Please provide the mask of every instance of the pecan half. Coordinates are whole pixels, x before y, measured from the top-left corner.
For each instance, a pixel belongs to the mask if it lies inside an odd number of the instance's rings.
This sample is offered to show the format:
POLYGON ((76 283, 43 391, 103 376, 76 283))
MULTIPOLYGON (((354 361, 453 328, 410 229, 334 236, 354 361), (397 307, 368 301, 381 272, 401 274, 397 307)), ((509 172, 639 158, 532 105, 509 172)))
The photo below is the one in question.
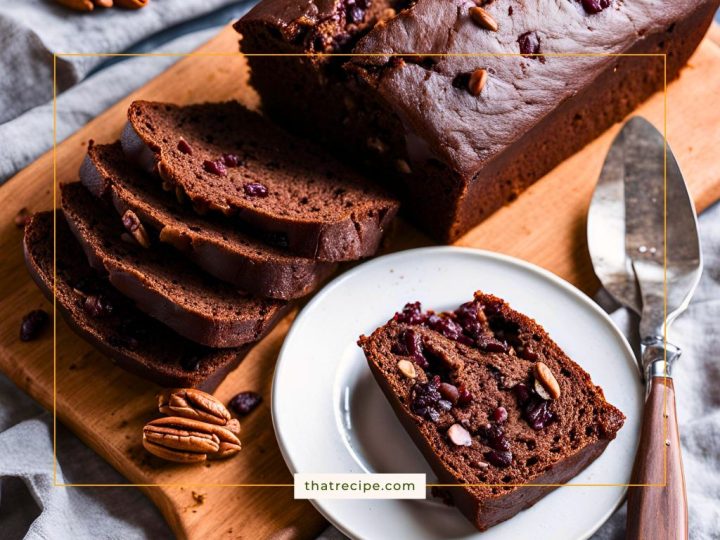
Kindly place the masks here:
POLYGON ((128 209, 123 215, 121 219, 123 225, 128 232, 143 248, 150 248, 150 240, 147 232, 137 215, 132 210, 128 209))
POLYGON ((229 457, 240 451, 241 444, 237 436, 224 427, 205 422, 182 417, 165 417, 151 421, 143 428, 143 446, 151 453, 163 459, 182 463, 199 462, 209 458, 214 459, 229 457))
POLYGON ((158 394, 158 407, 160 412, 172 416, 178 416, 190 419, 198 420, 221 426, 225 426, 233 432, 239 432, 239 422, 232 420, 230 413, 224 405, 212 395, 193 388, 181 389, 166 389, 158 394))

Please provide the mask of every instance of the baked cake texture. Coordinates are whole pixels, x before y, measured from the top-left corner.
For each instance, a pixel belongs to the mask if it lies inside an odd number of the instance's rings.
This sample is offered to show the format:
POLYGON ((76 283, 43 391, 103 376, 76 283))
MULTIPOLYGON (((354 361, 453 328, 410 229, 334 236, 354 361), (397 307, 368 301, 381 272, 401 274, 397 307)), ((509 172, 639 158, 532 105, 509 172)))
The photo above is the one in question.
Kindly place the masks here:
POLYGON ((240 230, 237 223, 211 215, 199 216, 172 193, 164 192, 158 183, 128 163, 119 142, 108 145, 91 145, 80 171, 80 179, 92 194, 110 202, 121 217, 129 210, 136 214, 141 222, 155 231, 160 242, 170 245, 191 259, 206 272, 243 290, 258 296, 283 299, 292 299, 304 296, 315 290, 336 268, 335 264, 292 255, 281 249, 267 244, 240 230))
POLYGON ((533 2, 446 0, 308 0, 263 0, 234 25, 241 34, 241 51, 248 53, 307 53, 299 56, 272 57, 250 56, 251 83, 261 95, 263 111, 278 122, 332 146, 375 171, 384 170, 388 181, 407 203, 404 207, 424 230, 442 242, 454 240, 637 107, 645 99, 675 77, 700 42, 712 20, 720 0, 683 0, 675 2, 603 0, 541 0, 533 2), (608 54, 655 54, 655 56, 602 56, 608 54), (493 53, 501 56, 471 56, 467 53, 493 53), (351 54, 360 56, 323 56, 319 53, 351 54), (589 53, 594 56, 566 56, 589 53))
POLYGON ((229 285, 211 278, 169 247, 155 241, 147 234, 147 245, 143 246, 130 235, 131 227, 145 228, 139 220, 129 224, 127 216, 121 217, 102 201, 96 198, 80 183, 61 185, 61 201, 63 212, 71 230, 84 250, 91 267, 108 276, 109 283, 135 303, 138 308, 192 341, 211 347, 235 347, 260 340, 287 311, 288 302, 254 297, 238 291, 229 285))
POLYGON ((409 304, 369 337, 362 336, 359 341, 373 374, 405 428, 424 455, 442 483, 471 485, 445 488, 452 501, 478 529, 485 530, 535 503, 554 488, 549 486, 533 487, 526 484, 562 484, 574 477, 600 455, 624 423, 624 415, 605 400, 602 389, 593 384, 588 374, 562 351, 536 322, 510 308, 502 299, 477 291, 473 300, 448 313, 423 312, 419 303, 409 304))
POLYGON ((295 254, 331 262, 357 259, 373 255, 378 248, 383 232, 397 212, 398 203, 384 191, 307 142, 288 135, 259 114, 248 110, 237 102, 211 103, 183 106, 136 100, 127 111, 129 121, 121 140, 126 156, 143 168, 156 171, 169 188, 178 191, 190 200, 199 213, 213 211, 235 216, 264 234, 264 239, 295 254))
POLYGON ((62 213, 58 211, 56 216, 57 280, 53 280, 53 212, 42 212, 34 215, 24 229, 24 250, 26 265, 31 276, 48 300, 52 301, 54 283, 57 309, 72 329, 88 342, 115 361, 120 367, 163 386, 174 387, 197 387, 211 393, 230 371, 234 369, 249 351, 250 346, 231 349, 211 349, 189 341, 140 311, 89 266, 81 248, 71 232, 62 213))

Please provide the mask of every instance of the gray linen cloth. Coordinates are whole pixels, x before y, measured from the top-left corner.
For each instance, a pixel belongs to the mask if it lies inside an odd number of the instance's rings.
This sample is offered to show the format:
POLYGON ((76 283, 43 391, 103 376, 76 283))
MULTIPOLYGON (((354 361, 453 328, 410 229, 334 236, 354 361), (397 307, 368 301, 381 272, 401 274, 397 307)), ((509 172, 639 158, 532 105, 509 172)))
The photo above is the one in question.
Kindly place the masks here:
MULTIPOLYGON (((131 488, 53 488, 52 453, 52 417, 0 374, 0 539, 172 538, 171 533, 150 501, 138 490, 131 488)), ((51 146, 51 105, 47 103, 51 79, 47 67, 49 51, 119 51, 163 27, 228 2, 215 1, 153 0, 141 20, 134 18, 132 24, 119 24, 132 14, 119 11, 99 16, 113 19, 117 24, 98 26, 93 17, 70 15, 36 0, 0 0, 0 184, 51 146)), ((675 378, 689 500, 691 539, 720 539, 720 470, 720 391, 716 390, 720 366, 716 357, 720 342, 716 324, 720 317, 720 205, 714 206, 700 217, 706 268, 701 284, 689 311, 674 323, 671 338, 685 351, 675 378)), ((103 69, 82 80, 98 62, 72 62, 63 67, 66 90, 58 99, 60 140, 82 126, 94 116, 166 68, 175 58, 134 58, 103 69)), ((58 425, 58 482, 124 483, 124 479, 62 425, 58 425)), ((187 52, 209 38, 218 28, 196 32, 163 45, 161 51, 187 52)), ((624 507, 600 529, 594 538, 605 540, 624 538, 624 507)), ((612 317, 631 336, 632 320, 620 309, 612 317)), ((343 538, 331 527, 322 536, 328 540, 343 538)))

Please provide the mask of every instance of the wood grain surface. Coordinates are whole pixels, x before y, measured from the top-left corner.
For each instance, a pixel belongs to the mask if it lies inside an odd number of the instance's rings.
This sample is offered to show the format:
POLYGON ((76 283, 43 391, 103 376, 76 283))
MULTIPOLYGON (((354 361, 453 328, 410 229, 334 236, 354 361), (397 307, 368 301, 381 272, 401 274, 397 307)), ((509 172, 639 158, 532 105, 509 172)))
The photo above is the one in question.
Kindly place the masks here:
MULTIPOLYGON (((79 339, 57 319, 57 381, 56 404, 58 417, 134 484, 178 484, 186 487, 144 487, 180 538, 312 538, 326 523, 308 502, 293 501, 291 487, 211 487, 206 484, 289 483, 292 479, 281 457, 272 428, 268 400, 243 422, 243 451, 234 459, 197 466, 166 465, 145 454, 140 446, 141 426, 155 414, 155 386, 120 370, 79 339)), ((618 125, 555 169, 514 202, 463 237, 457 245, 480 247, 520 257, 554 272, 591 294, 597 287, 585 245, 585 214, 603 159, 618 125)), ((2 297, 0 332, 0 368, 20 387, 49 409, 53 404, 53 339, 50 330, 37 341, 22 344, 18 338, 20 318, 29 310, 50 307, 28 277, 22 262, 21 235, 12 220, 23 206, 34 212, 53 207, 53 159, 50 151, 0 188, 0 293, 2 297)), ((246 67, 242 56, 212 56, 212 53, 237 51, 237 37, 229 27, 198 50, 206 55, 184 58, 153 81, 107 110, 57 147, 57 182, 74 181, 89 139, 110 143, 120 134, 128 104, 137 98, 185 103, 236 98, 251 106, 257 106, 257 95, 246 85, 246 67)), ((715 106, 720 80, 720 48, 706 38, 679 80, 669 87, 668 138, 685 173, 699 211, 720 197, 720 162, 715 158, 720 144, 720 108, 715 106)), ((225 402, 238 391, 254 389, 269 399, 275 359, 293 316, 288 317, 254 349, 238 369, 221 385, 215 394, 225 402)), ((387 249, 394 250, 428 244, 428 240, 403 222, 398 224, 387 249)), ((658 93, 637 111, 662 128, 663 99, 658 93)), ((84 483, 96 483, 98 478, 87 478, 84 483)), ((73 458, 59 454, 60 460, 73 458)))

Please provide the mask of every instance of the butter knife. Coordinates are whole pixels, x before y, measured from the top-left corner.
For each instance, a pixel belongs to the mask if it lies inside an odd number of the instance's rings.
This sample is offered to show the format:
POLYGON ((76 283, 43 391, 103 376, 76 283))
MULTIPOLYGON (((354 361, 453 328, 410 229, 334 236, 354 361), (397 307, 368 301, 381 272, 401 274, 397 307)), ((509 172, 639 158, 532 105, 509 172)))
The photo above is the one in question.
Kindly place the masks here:
POLYGON ((650 122, 635 116, 626 123, 614 141, 604 163, 588 214, 588 244, 596 275, 614 298, 640 316, 641 353, 639 359, 640 375, 645 379, 647 391, 641 436, 628 495, 628 511, 626 537, 630 539, 686 539, 688 535, 686 495, 671 370, 682 352, 666 340, 667 326, 687 308, 702 271, 702 261, 695 209, 677 162, 662 134, 650 122))

